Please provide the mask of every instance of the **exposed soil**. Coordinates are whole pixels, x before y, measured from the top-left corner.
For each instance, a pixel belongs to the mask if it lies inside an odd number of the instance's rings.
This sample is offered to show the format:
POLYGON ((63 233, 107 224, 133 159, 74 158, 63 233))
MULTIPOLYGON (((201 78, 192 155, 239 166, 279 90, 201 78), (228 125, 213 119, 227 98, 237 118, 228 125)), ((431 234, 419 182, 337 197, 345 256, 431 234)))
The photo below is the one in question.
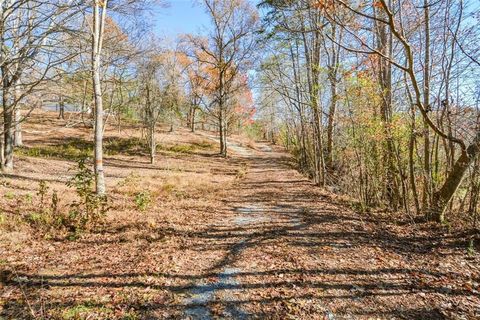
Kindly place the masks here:
MULTIPOLYGON (((106 158, 108 186, 114 205, 105 223, 96 231, 82 234, 71 240, 64 236, 52 237, 36 234, 27 226, 2 228, 0 239, 0 318, 95 319, 336 319, 480 319, 480 253, 467 251, 467 236, 433 225, 354 212, 336 196, 321 190, 292 168, 289 157, 278 147, 260 143, 253 150, 236 140, 232 144, 230 159, 223 159, 215 155, 215 149, 196 150, 188 153, 162 152, 157 165, 149 165, 145 155, 117 154, 106 158), (154 195, 152 205, 143 213, 134 207, 133 193, 147 189, 154 195)), ((63 202, 75 195, 63 185, 71 174, 72 161, 21 156, 14 174, 2 178, 2 196, 13 191, 16 198, 1 200, 2 210, 11 218, 20 195, 37 192, 38 180, 45 179, 64 196, 63 202)), ((167 145, 201 143, 210 136, 207 132, 194 134, 182 130, 172 134, 163 133, 160 140, 167 145)), ((52 142, 59 134, 50 133, 42 135, 26 134, 26 141, 29 146, 52 142)), ((88 132, 70 128, 63 136, 88 136, 88 132)), ((118 134, 111 130, 106 136, 135 135, 133 130, 118 134)))

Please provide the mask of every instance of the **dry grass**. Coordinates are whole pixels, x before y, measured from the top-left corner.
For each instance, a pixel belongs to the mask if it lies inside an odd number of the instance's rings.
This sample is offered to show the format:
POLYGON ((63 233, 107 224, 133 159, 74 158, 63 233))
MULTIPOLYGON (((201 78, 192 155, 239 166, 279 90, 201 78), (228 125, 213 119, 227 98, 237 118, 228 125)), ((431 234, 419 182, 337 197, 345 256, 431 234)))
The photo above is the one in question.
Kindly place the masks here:
MULTIPOLYGON (((105 154, 107 187, 113 201, 113 210, 110 216, 117 217, 123 215, 134 218, 139 214, 135 210, 135 195, 143 192, 149 193, 152 199, 151 204, 143 214, 156 211, 158 207, 183 201, 207 201, 214 198, 223 189, 234 181, 234 177, 229 173, 235 170, 215 157, 216 149, 215 143, 184 130, 169 134, 160 127, 158 137, 159 143, 157 164, 151 166, 140 134, 140 129, 130 127, 119 133, 113 128, 105 132, 105 154)), ((93 144, 89 130, 82 127, 74 129, 64 127, 64 123, 47 112, 37 112, 26 125, 25 146, 16 151, 16 167, 14 173, 5 175, 0 179, 1 205, 4 209, 3 219, 11 220, 20 203, 26 208, 34 206, 38 203, 37 194, 40 181, 44 181, 48 184, 49 194, 54 190, 61 194, 61 202, 65 204, 75 200, 75 192, 65 184, 75 172, 77 159, 87 156, 92 156, 93 144), (48 131, 42 125, 48 124, 48 131)))
MULTIPOLYGON (((91 129, 81 127, 65 128, 65 122, 46 112, 37 112, 25 126, 24 140, 26 146, 17 151, 15 172, 0 177, 0 252, 2 272, 25 272, 46 274, 83 273, 95 270, 114 273, 129 261, 129 252, 142 252, 143 241, 160 240, 158 250, 153 256, 163 262, 156 267, 166 270, 170 268, 168 252, 176 252, 181 244, 176 242, 174 235, 167 236, 157 231, 180 223, 186 230, 209 218, 211 212, 220 206, 222 195, 236 180, 236 164, 217 157, 216 143, 182 128, 172 134, 159 128, 158 136, 157 163, 150 166, 147 154, 141 142, 140 129, 131 126, 120 133, 109 127, 105 133, 106 149, 106 176, 111 208, 103 224, 91 233, 80 234, 73 237, 67 233, 43 232, 33 226, 32 219, 37 219, 35 213, 40 205, 39 187, 40 181, 47 181, 48 189, 45 202, 47 207, 54 189, 60 196, 60 208, 68 211, 68 205, 77 199, 75 191, 65 185, 75 172, 76 160, 85 155, 92 155, 91 129), (109 243, 108 249, 102 247, 109 243)), ((68 307, 43 306, 44 300, 53 301, 65 300, 75 292, 65 289, 39 293, 27 292, 37 316, 44 311, 46 317, 62 319, 82 319, 87 313, 90 317, 111 318, 113 310, 103 307, 97 307, 88 296, 75 298, 81 303, 68 307)), ((0 314, 10 314, 1 307, 11 310, 8 301, 23 301, 22 293, 17 290, 0 295, 0 314)), ((122 292, 126 300, 143 302, 151 299, 147 293, 130 292, 122 292)), ((24 300, 23 307, 15 308, 16 317, 31 317, 31 312, 24 300)), ((128 319, 130 310, 125 310, 120 313, 128 319)))

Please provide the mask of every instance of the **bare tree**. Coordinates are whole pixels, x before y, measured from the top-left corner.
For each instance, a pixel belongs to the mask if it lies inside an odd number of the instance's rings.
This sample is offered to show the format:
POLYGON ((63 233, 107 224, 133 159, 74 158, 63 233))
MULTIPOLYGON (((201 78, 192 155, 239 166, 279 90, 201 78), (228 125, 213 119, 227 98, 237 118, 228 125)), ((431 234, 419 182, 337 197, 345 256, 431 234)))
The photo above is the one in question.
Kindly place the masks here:
POLYGON ((64 50, 60 40, 70 33, 71 26, 79 14, 78 8, 62 1, 48 0, 41 1, 37 0, 20 0, 16 1, 8 0, 0 2, 0 67, 2 78, 3 129, 2 148, 2 161, 1 165, 4 170, 13 170, 13 146, 22 144, 20 123, 24 120, 18 108, 22 101, 36 90, 41 90, 46 81, 51 81, 53 76, 51 71, 72 57, 64 50))
MULTIPOLYGON (((150 155, 150 161, 152 165, 155 161, 156 149, 156 133, 157 125, 161 120, 169 122, 172 130, 174 118, 183 102, 183 97, 182 88, 180 84, 182 68, 178 58, 183 55, 176 50, 166 49, 163 50, 157 47, 145 49, 139 60, 137 68, 138 82, 138 92, 140 112, 141 119, 147 130, 147 143, 150 155)), ((159 40, 149 41, 156 44, 159 40)))
POLYGON ((238 78, 241 73, 245 74, 254 56, 257 45, 256 36, 259 19, 255 8, 250 5, 248 1, 242 0, 204 0, 202 3, 211 20, 213 28, 207 39, 198 37, 192 39, 195 49, 195 58, 201 63, 207 65, 210 70, 209 80, 212 96, 211 101, 207 107, 217 119, 220 138, 220 155, 227 157, 227 145, 228 115, 231 111, 231 99, 233 94, 240 89, 238 78))
POLYGON ((141 117, 143 122, 147 129, 147 140, 151 164, 155 163, 156 145, 156 127, 163 110, 162 106, 160 85, 158 81, 158 75, 161 64, 161 59, 159 55, 152 54, 148 54, 143 59, 139 67, 139 92, 141 103, 141 117))
POLYGON ((94 140, 95 144, 94 155, 94 165, 96 190, 97 194, 102 195, 106 193, 103 160, 103 133, 104 119, 103 100, 102 85, 100 76, 101 70, 101 64, 103 41, 108 0, 101 1, 93 0, 93 7, 92 40, 92 74, 94 95, 95 107, 95 123, 94 140))

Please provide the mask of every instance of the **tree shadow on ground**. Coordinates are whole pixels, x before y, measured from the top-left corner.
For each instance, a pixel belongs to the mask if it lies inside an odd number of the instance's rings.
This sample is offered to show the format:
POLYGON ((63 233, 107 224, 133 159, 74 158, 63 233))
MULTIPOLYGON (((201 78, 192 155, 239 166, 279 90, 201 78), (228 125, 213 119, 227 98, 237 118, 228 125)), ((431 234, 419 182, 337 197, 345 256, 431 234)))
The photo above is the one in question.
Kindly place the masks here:
MULTIPOLYGON (((322 248, 330 247, 336 250, 350 249, 360 246, 375 246, 384 250, 406 255, 410 252, 424 253, 432 249, 432 244, 427 245, 422 237, 406 238, 393 234, 369 234, 363 231, 339 232, 317 232, 309 230, 317 224, 348 222, 348 216, 337 215, 327 212, 316 213, 290 210, 291 219, 301 222, 294 225, 290 223, 276 223, 266 228, 260 225, 229 227, 212 227, 196 232, 179 230, 174 228, 159 228, 154 232, 163 235, 190 238, 194 250, 204 251, 215 250, 225 251, 225 256, 208 270, 201 274, 150 272, 146 273, 110 273, 51 275, 42 275, 19 273, 5 285, 22 290, 33 301, 38 300, 39 292, 54 288, 82 290, 82 288, 103 290, 108 289, 145 289, 174 294, 188 294, 192 289, 207 291, 212 289, 208 282, 220 276, 221 270, 228 266, 236 265, 239 259, 243 259, 243 253, 249 250, 262 250, 263 245, 272 241, 286 242, 291 246, 322 248), (143 280, 147 278, 157 279, 158 284, 143 280), (203 287, 198 283, 206 283, 203 287)), ((222 286, 222 291, 241 292, 254 292, 258 290, 270 290, 282 292, 282 288, 296 288, 298 294, 254 299, 215 300, 216 304, 225 306, 233 304, 241 308, 253 304, 264 305, 304 300, 319 304, 332 300, 358 302, 375 297, 390 297, 419 294, 435 294, 453 298, 460 296, 473 296, 472 292, 463 288, 453 288, 442 284, 442 279, 451 278, 469 280, 465 275, 452 272, 442 272, 419 268, 380 268, 370 269, 326 268, 310 269, 289 268, 255 271, 240 271, 234 275, 238 283, 222 286), (434 279, 431 283, 418 282, 412 275, 434 279), (303 295, 303 291, 313 289, 320 293, 316 295, 303 295), (339 281, 338 276, 349 280, 339 281)), ((403 309, 400 305, 398 310, 361 310, 352 309, 345 313, 349 316, 396 317, 407 319, 440 319, 444 317, 435 309, 403 309)), ((182 303, 164 302, 128 304, 128 309, 133 309, 145 316, 156 310, 169 310, 173 313, 180 312, 186 306, 182 303)), ((0 315, 7 317, 25 309, 26 305, 20 301, 9 301, 4 306, 4 310, 0 315)), ((63 309, 75 306, 79 301, 53 301, 48 302, 49 308, 58 308, 63 309)), ((256 315, 250 314, 250 318, 264 318, 270 315, 260 313, 256 315)), ((106 303, 97 303, 96 307, 105 309, 106 303)), ((125 230, 112 230, 113 235, 125 230)))
MULTIPOLYGON (((40 296, 52 290, 98 291, 113 290, 148 290, 168 298, 161 301, 150 299, 135 301, 131 299, 122 300, 119 307, 137 312, 141 318, 160 318, 158 311, 179 318, 186 306, 179 298, 193 291, 216 294, 220 291, 238 294, 236 299, 225 299, 220 295, 215 300, 192 304, 202 306, 214 304, 225 308, 231 305, 253 311, 248 314, 250 318, 323 317, 328 310, 324 305, 341 303, 350 306, 345 310, 338 310, 334 315, 340 318, 362 318, 443 319, 444 315, 437 307, 405 306, 401 304, 387 307, 378 302, 384 299, 397 299, 413 295, 415 300, 422 296, 440 298, 448 301, 463 297, 478 299, 473 291, 466 287, 449 285, 447 280, 465 281, 471 280, 468 275, 457 271, 441 271, 409 262, 420 257, 431 258, 439 248, 459 251, 464 244, 448 234, 443 236, 396 232, 382 226, 377 218, 355 214, 334 206, 317 207, 308 205, 319 200, 317 194, 308 192, 314 186, 306 180, 273 180, 267 175, 262 181, 242 183, 237 189, 252 190, 241 197, 225 200, 228 205, 221 214, 227 217, 241 208, 250 210, 246 215, 266 215, 273 220, 237 225, 233 223, 202 227, 197 230, 185 230, 175 226, 162 226, 149 230, 157 237, 146 239, 144 225, 124 225, 118 228, 112 227, 104 231, 111 239, 79 240, 79 244, 94 247, 119 240, 126 231, 134 234, 127 239, 133 244, 144 241, 153 243, 175 238, 188 240, 188 252, 196 252, 199 258, 213 252, 222 252, 222 257, 198 274, 183 270, 175 272, 117 272, 49 274, 18 272, 5 283, 6 288, 22 291, 25 299, 16 299, 5 302, 0 316, 24 315, 28 317, 28 309, 41 310, 43 301, 40 296), (407 262, 402 266, 370 266, 366 260, 364 264, 347 267, 324 265, 320 262, 314 267, 299 267, 293 263, 284 263, 281 268, 272 265, 270 269, 241 270, 242 263, 252 254, 266 252, 273 246, 283 246, 312 254, 319 252, 330 252, 332 257, 354 255, 365 249, 379 250, 384 253, 397 255, 407 262), (226 267, 237 267, 234 283, 223 284, 220 289, 212 285, 226 267), (373 231, 369 226, 377 226, 373 231)), ((260 174, 272 167, 276 170, 284 170, 272 159, 249 159, 250 169, 260 174)), ((47 308, 64 310, 82 303, 81 299, 49 297, 47 308)), ((90 308, 112 308, 112 302, 88 301, 90 308)), ((280 261, 291 262, 286 252, 278 252, 280 261)))

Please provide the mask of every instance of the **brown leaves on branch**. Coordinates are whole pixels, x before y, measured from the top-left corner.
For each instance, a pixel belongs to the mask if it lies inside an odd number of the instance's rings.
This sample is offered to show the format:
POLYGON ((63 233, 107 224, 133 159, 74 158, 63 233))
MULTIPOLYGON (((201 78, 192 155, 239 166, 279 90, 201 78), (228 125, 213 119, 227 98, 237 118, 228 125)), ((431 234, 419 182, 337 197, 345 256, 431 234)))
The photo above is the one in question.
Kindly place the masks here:
POLYGON ((384 9, 384 6, 382 2, 378 0, 375 0, 373 3, 373 7, 376 8, 380 9, 384 9))
POLYGON ((311 4, 312 7, 321 11, 332 11, 334 8, 335 4, 335 0, 313 0, 311 4))

